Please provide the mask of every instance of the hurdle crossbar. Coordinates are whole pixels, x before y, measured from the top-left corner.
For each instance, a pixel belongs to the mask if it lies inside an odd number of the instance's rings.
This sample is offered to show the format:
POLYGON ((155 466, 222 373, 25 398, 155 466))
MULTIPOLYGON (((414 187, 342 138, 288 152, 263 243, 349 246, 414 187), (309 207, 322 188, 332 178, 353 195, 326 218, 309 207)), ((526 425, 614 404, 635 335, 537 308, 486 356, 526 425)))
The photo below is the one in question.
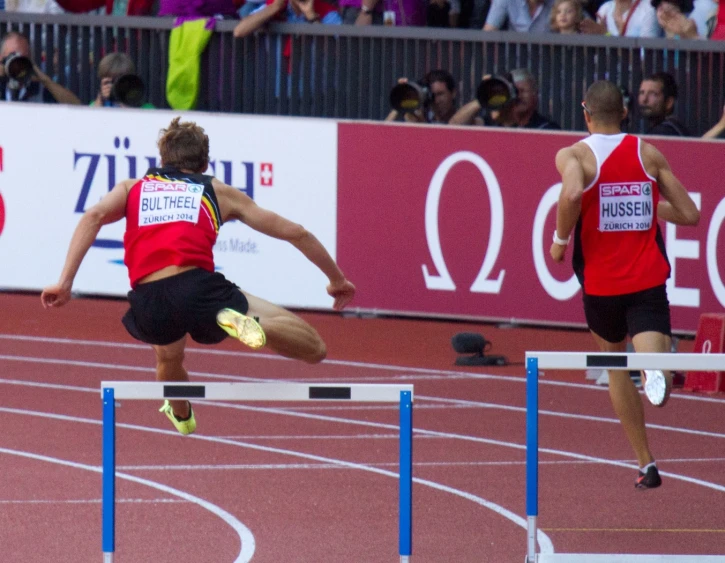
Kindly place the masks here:
POLYGON ((409 563, 412 552, 412 434, 413 385, 373 384, 238 383, 234 382, 188 383, 133 382, 101 382, 101 397, 103 402, 102 501, 102 546, 104 563, 112 563, 115 551, 115 483, 116 461, 115 418, 116 400, 160 400, 169 399, 285 402, 290 401, 330 401, 398 403, 400 426, 399 453, 399 549, 400 563, 409 563))
POLYGON ((538 454, 539 438, 538 415, 538 381, 540 369, 574 370, 595 368, 613 370, 636 370, 651 369, 674 370, 725 371, 725 354, 669 353, 599 353, 577 352, 549 352, 527 351, 525 355, 527 372, 526 457, 527 553, 525 563, 649 563, 725 563, 725 556, 679 555, 553 554, 537 554, 538 484, 538 454))

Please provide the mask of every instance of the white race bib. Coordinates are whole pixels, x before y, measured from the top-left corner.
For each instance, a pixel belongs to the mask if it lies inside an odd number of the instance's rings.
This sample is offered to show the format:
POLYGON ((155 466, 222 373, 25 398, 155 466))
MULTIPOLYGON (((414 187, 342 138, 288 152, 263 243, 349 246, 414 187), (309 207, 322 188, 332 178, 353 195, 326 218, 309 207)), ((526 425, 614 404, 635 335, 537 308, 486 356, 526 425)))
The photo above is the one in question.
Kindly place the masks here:
POLYGON ((603 232, 626 231, 645 231, 651 228, 654 214, 651 182, 624 182, 618 183, 599 184, 599 230, 603 232))
POLYGON ((202 196, 204 189, 202 185, 173 182, 143 181, 141 188, 139 203, 139 227, 182 221, 194 223, 198 222, 202 196))

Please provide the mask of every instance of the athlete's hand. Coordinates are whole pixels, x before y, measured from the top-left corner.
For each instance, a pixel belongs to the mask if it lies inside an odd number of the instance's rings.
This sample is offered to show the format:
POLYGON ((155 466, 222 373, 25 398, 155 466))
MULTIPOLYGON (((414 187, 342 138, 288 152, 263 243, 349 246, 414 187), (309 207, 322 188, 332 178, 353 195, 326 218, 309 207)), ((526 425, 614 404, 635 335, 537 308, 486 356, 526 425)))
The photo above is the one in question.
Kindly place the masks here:
POLYGON ((556 243, 552 243, 550 251, 551 256, 555 262, 562 262, 564 258, 566 251, 567 245, 560 245, 556 243))
POLYGON ((353 299, 356 289, 354 285, 345 278, 341 282, 331 283, 327 286, 327 291, 330 296, 334 298, 333 309, 337 310, 341 310, 353 299))
POLYGON ((59 307, 68 302, 71 298, 71 289, 59 284, 55 284, 45 288, 41 295, 41 302, 44 308, 55 307, 59 307))

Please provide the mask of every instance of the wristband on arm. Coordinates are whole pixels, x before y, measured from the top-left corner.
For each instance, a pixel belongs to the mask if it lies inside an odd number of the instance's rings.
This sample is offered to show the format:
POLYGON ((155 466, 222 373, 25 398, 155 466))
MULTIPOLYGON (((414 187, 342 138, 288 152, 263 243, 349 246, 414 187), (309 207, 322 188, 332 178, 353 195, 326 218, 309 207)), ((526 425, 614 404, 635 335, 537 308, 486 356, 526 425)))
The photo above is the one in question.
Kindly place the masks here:
POLYGON ((553 236, 553 242, 556 244, 564 246, 568 245, 570 241, 571 236, 570 236, 565 239, 563 239, 559 238, 557 231, 555 229, 553 236))

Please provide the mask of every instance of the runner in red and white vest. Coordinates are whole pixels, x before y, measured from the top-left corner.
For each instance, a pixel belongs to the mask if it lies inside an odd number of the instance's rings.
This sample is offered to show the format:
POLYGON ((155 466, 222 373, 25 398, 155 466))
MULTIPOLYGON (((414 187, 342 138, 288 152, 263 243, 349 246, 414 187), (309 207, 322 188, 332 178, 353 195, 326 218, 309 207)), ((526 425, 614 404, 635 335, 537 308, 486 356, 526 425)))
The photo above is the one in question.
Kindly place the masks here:
MULTIPOLYGON (((679 225, 697 225, 700 211, 673 173, 665 157, 653 146, 633 136, 621 133, 621 123, 627 115, 620 89, 610 81, 598 81, 591 85, 582 104, 590 137, 558 152, 555 162, 563 180, 557 210, 557 223, 550 252, 554 261, 561 262, 573 235, 573 266, 583 289, 584 312, 589 329, 602 352, 625 352, 629 335, 636 352, 669 352, 671 343, 670 312, 665 283, 671 272, 658 222, 658 218, 679 225)), ((640 470, 634 486, 641 489, 657 488, 662 482, 647 441, 642 400, 627 370, 609 370, 610 398, 638 460, 640 470)), ((667 371, 644 370, 644 391, 653 406, 662 406, 668 401, 673 376, 667 371)))
MULTIPOLYGON (((58 283, 44 289, 40 298, 44 307, 59 307, 70 301, 73 282, 84 257, 103 226, 126 218, 125 257, 132 289, 128 295, 130 307, 122 321, 132 337, 152 345, 156 353, 156 380, 167 382, 184 382, 189 380, 183 362, 187 335, 200 344, 216 344, 230 336, 253 348, 267 346, 284 356, 312 363, 322 362, 326 354, 325 342, 311 325, 287 310, 243 291, 214 268, 213 249, 219 229, 225 221, 235 219, 266 235, 290 242, 328 277, 327 293, 333 298, 333 308, 340 311, 353 299, 355 289, 317 238, 303 227, 259 206, 241 191, 203 174, 209 164, 209 139, 202 128, 191 122, 181 123, 177 117, 163 133, 158 142, 163 168, 149 170, 144 178, 126 180, 118 184, 97 204, 86 211, 76 227, 58 283)), ((196 429, 196 418, 189 402, 185 400, 166 401, 161 409, 181 434, 188 435, 196 429)))

